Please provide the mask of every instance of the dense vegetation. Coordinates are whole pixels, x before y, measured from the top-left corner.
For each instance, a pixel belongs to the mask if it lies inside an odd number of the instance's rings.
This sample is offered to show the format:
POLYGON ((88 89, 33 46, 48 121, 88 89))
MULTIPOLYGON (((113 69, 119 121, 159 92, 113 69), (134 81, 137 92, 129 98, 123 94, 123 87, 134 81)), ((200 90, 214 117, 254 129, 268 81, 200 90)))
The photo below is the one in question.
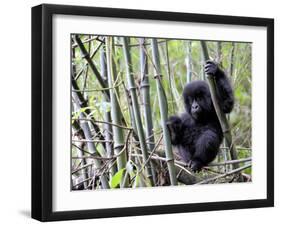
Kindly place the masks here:
POLYGON ((71 39, 72 47, 72 175, 72 190, 157 186, 183 184, 223 183, 237 181, 251 181, 251 115, 251 44, 247 43, 186 40, 175 40, 143 38, 109 37, 90 35, 73 35, 71 39), (193 80, 206 79, 204 72, 204 65, 206 57, 206 52, 202 51, 202 44, 206 46, 209 57, 218 62, 227 73, 232 83, 235 94, 235 107, 231 114, 226 116, 232 131, 232 145, 223 144, 216 160, 199 173, 192 173, 179 158, 175 150, 172 152, 169 135, 164 125, 167 116, 183 111, 182 91, 185 84, 193 80), (229 147, 235 147, 235 159, 230 153, 229 147))

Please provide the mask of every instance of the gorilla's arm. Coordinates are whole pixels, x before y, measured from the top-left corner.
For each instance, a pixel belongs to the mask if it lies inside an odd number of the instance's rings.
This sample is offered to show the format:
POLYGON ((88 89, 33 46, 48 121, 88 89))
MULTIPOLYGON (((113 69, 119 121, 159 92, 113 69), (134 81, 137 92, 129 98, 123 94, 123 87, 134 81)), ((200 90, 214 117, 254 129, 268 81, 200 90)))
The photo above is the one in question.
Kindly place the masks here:
POLYGON ((229 80, 224 72, 218 66, 215 62, 211 61, 207 61, 205 67, 205 72, 209 75, 214 76, 215 82, 216 80, 217 93, 219 100, 219 102, 221 106, 224 113, 230 113, 233 108, 234 102, 234 97, 233 90, 229 81, 229 80))
POLYGON ((172 116, 170 116, 166 123, 167 126, 169 130, 171 139, 171 142, 173 145, 177 145, 181 143, 183 131, 183 127, 182 118, 176 115, 172 116))

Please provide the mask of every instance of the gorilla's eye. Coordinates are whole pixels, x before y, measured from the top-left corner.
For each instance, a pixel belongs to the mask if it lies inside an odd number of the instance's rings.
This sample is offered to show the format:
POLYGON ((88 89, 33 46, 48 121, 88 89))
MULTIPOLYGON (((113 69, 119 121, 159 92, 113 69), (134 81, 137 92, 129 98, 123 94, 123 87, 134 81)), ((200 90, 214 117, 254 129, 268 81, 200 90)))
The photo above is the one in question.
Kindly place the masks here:
POLYGON ((199 102, 203 99, 202 98, 201 96, 197 96, 196 101, 199 102))

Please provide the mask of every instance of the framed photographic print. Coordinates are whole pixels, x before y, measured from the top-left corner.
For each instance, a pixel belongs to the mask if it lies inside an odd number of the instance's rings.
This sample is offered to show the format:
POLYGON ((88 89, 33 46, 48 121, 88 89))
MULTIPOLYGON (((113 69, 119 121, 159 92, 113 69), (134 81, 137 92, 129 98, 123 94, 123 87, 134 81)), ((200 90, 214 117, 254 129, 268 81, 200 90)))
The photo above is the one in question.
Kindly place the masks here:
POLYGON ((41 221, 46 221, 125 216, 246 208, 269 207, 274 205, 274 58, 274 19, 194 14, 183 13, 43 4, 32 8, 32 217, 41 221))

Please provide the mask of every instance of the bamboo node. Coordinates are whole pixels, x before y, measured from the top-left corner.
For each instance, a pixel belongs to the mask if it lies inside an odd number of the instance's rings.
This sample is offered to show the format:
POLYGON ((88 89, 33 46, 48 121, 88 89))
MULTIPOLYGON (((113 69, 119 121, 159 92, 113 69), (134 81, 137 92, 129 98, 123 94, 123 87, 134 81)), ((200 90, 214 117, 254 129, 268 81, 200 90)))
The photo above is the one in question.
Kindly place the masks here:
POLYGON ((128 91, 133 90, 137 88, 136 86, 132 86, 127 88, 128 91))
POLYGON ((147 83, 145 84, 143 84, 139 87, 142 88, 149 87, 151 86, 147 83))
POLYGON ((169 162, 174 162, 174 159, 172 158, 170 159, 166 159, 167 164, 169 162))
POLYGON ((123 148, 124 146, 124 144, 115 144, 114 147, 114 149, 123 148))
POLYGON ((156 76, 155 74, 153 78, 156 79, 160 79, 164 76, 161 74, 156 74, 156 76))
POLYGON ((231 131, 229 127, 228 129, 224 129, 223 132, 223 133, 227 133, 231 131))
POLYGON ((81 55, 82 58, 85 59, 89 58, 89 53, 87 52, 85 53, 84 51, 81 55))

